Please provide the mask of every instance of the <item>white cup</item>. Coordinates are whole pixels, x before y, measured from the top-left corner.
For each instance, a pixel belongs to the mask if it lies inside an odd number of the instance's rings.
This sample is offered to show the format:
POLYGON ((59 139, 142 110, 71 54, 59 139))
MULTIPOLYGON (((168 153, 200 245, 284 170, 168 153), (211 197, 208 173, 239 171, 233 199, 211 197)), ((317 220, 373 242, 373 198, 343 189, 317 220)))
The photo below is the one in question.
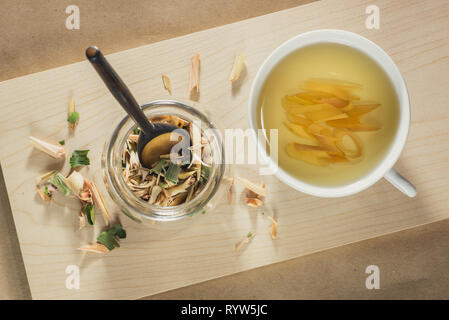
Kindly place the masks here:
MULTIPOLYGON (((410 124, 410 106, 407 88, 399 70, 393 61, 381 48, 371 41, 357 34, 341 30, 318 30, 301 34, 285 42, 272 52, 259 69, 252 84, 249 99, 249 124, 252 131, 252 135, 258 145, 258 150, 264 150, 263 142, 257 139, 258 121, 258 99, 265 80, 275 66, 290 53, 308 45, 320 43, 336 43, 346 45, 361 51, 378 63, 389 77, 393 85, 399 101, 399 122, 393 142, 382 160, 366 175, 351 183, 337 186, 325 187, 309 184, 291 175, 279 167, 276 171, 276 176, 283 182, 301 192, 320 197, 341 197, 357 193, 371 186, 383 177, 398 189, 409 197, 416 197, 416 188, 407 180, 392 168, 401 154, 406 141, 410 124)), ((271 166, 276 165, 266 153, 262 151, 259 155, 271 166)))

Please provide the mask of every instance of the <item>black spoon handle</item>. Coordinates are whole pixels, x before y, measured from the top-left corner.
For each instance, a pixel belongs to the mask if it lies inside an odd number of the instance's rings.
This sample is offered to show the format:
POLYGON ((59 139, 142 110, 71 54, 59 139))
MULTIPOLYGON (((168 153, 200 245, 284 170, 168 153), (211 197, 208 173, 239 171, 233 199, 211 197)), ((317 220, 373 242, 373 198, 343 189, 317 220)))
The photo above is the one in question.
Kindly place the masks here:
POLYGON ((86 49, 86 56, 102 79, 112 94, 130 116, 138 125, 142 131, 146 134, 154 131, 155 129, 153 124, 149 122, 147 118, 130 91, 97 47, 91 46, 86 49))

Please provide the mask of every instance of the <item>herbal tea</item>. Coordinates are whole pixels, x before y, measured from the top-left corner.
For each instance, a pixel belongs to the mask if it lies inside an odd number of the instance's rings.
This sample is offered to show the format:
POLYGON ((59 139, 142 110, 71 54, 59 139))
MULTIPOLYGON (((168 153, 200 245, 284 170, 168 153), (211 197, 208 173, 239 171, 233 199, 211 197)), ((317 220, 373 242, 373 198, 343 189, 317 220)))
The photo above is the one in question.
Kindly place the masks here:
POLYGON ((279 166, 289 173, 307 183, 323 186, 332 186, 350 183, 360 178, 372 170, 387 152, 394 138, 398 123, 399 113, 398 100, 391 81, 381 67, 369 57, 360 51, 341 44, 323 43, 302 48, 284 58, 271 72, 265 82, 259 98, 259 126, 264 129, 279 129, 279 166))

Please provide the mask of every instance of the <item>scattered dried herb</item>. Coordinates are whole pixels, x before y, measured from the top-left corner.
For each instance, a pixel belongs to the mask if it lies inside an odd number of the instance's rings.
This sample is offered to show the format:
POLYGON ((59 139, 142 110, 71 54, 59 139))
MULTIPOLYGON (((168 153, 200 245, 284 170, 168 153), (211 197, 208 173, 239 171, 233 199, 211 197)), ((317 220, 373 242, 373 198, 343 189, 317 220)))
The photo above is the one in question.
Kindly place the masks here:
POLYGON ((122 239, 126 238, 126 232, 122 227, 120 224, 115 224, 114 226, 107 230, 101 233, 97 238, 98 243, 102 244, 110 250, 112 250, 117 247, 121 247, 118 241, 118 239, 122 239))
POLYGON ((87 221, 90 225, 94 225, 95 223, 95 210, 93 205, 91 204, 87 204, 83 207, 82 211, 85 216, 86 216, 87 220, 87 221))
POLYGON ((70 187, 66 184, 65 179, 65 177, 60 173, 56 173, 55 175, 51 177, 48 181, 50 183, 60 191, 66 196, 68 196, 69 195, 71 191, 70 187))
POLYGON ((77 112, 73 112, 68 116, 67 121, 72 125, 76 125, 76 124, 79 119, 79 113, 77 112))
POLYGON ((87 155, 90 150, 76 150, 74 151, 73 151, 70 161, 71 168, 75 168, 76 167, 90 165, 90 160, 87 156, 87 155))
POLYGON ((169 77, 163 74, 162 75, 162 79, 164 87, 169 93, 171 95, 172 95, 172 91, 171 82, 169 77))
POLYGON ((31 136, 30 135, 29 140, 32 145, 32 146, 49 155, 53 157, 58 159, 61 158, 65 158, 66 152, 65 148, 62 146, 58 145, 54 145, 44 141, 31 136))
POLYGON ((69 100, 68 107, 68 116, 67 120, 69 124, 69 127, 73 130, 75 130, 77 123, 79 119, 79 113, 75 111, 75 105, 73 97, 69 100))
MULTIPOLYGON (((134 137, 134 134, 130 134, 126 142, 126 148, 123 153, 122 161, 123 175, 127 185, 136 197, 155 205, 162 206, 175 206, 189 201, 198 195, 209 178, 212 155, 210 149, 209 141, 202 134, 200 129, 199 133, 195 139, 191 138, 192 146, 190 147, 191 157, 191 163, 186 163, 182 162, 176 163, 171 161, 172 156, 177 155, 164 154, 149 168, 143 167, 137 154, 137 141, 134 137)), ((196 131, 192 129, 193 123, 173 115, 161 115, 149 119, 153 122, 162 122, 171 124, 184 129, 191 135, 196 131)))
POLYGON ((244 67, 244 64, 246 57, 244 54, 239 54, 241 55, 236 55, 234 62, 229 79, 232 82, 234 82, 239 79, 241 73, 244 67))

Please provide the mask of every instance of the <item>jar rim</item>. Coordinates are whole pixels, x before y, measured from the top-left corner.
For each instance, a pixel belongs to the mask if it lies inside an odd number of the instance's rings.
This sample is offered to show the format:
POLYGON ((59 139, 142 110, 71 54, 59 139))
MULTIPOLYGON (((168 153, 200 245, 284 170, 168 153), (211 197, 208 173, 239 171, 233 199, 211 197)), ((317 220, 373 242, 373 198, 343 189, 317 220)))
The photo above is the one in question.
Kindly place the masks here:
MULTIPOLYGON (((114 166, 114 161, 117 155, 117 148, 122 151, 126 142, 126 138, 136 126, 129 115, 125 115, 114 130, 110 138, 105 144, 102 160, 103 179, 107 190, 113 200, 127 216, 134 220, 141 221, 141 218, 162 221, 177 220, 193 214, 203 209, 215 195, 223 178, 226 166, 224 160, 224 148, 220 134, 214 135, 215 151, 220 155, 212 154, 219 157, 220 162, 213 161, 211 173, 208 181, 199 194, 189 201, 176 206, 164 207, 151 204, 134 195, 126 184, 123 174, 116 174, 122 172, 122 166, 119 171, 114 166), (128 124, 132 124, 128 130, 123 130, 128 124)), ((208 127, 206 128, 219 132, 214 123, 205 115, 200 111, 193 107, 183 102, 176 100, 154 100, 140 106, 145 113, 155 112, 154 115, 167 114, 175 114, 178 116, 185 117, 185 115, 179 115, 174 112, 167 112, 157 113, 158 109, 165 108, 175 108, 180 112, 188 113, 190 119, 185 119, 192 121, 193 118, 198 119, 208 127)))

